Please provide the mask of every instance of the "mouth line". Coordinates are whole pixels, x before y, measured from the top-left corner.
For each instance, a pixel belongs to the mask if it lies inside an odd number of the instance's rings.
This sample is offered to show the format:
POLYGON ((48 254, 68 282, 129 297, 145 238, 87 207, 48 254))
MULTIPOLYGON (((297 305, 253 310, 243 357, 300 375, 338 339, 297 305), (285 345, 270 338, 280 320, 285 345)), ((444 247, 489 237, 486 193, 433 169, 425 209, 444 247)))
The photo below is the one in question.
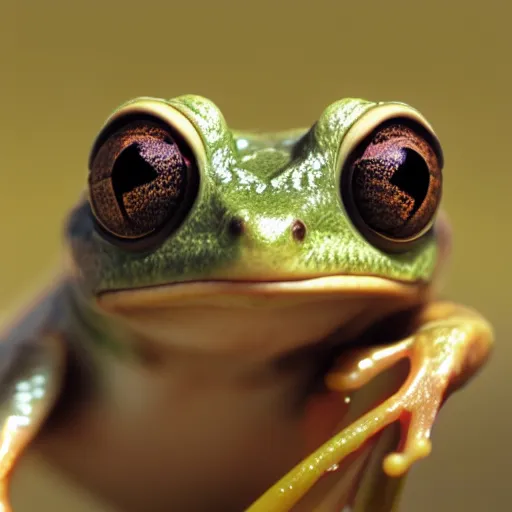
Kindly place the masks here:
POLYGON ((387 278, 375 275, 335 274, 309 278, 265 281, 232 279, 192 281, 146 286, 134 289, 130 288, 100 291, 96 297, 97 302, 109 307, 119 304, 129 308, 131 306, 139 308, 152 307, 177 301, 190 301, 212 297, 248 297, 256 299, 259 297, 266 301, 281 298, 294 298, 298 300, 314 297, 342 296, 347 298, 367 296, 373 298, 394 298, 408 302, 417 302, 424 296, 429 287, 426 281, 407 281, 387 278))

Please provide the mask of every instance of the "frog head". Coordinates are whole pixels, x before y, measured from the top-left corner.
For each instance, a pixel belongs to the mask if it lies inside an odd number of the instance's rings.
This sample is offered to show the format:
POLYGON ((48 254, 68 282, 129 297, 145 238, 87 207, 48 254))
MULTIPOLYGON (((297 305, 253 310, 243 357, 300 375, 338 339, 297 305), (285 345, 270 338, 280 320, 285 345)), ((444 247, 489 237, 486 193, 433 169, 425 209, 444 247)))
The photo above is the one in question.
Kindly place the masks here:
POLYGON ((205 98, 189 95, 167 101, 143 97, 121 105, 105 123, 91 151, 88 197, 71 215, 68 231, 75 275, 80 284, 104 308, 133 318, 140 314, 156 317, 156 311, 174 311, 160 320, 162 330, 187 322, 183 343, 234 348, 242 337, 248 344, 284 338, 278 349, 305 343, 365 315, 359 326, 422 298, 430 287, 438 259, 439 243, 434 226, 441 195, 442 153, 433 129, 419 112, 403 103, 375 103, 358 99, 344 99, 329 105, 310 129, 260 134, 230 130, 217 106, 205 98), (210 329, 210 343, 192 327, 199 308, 210 329))

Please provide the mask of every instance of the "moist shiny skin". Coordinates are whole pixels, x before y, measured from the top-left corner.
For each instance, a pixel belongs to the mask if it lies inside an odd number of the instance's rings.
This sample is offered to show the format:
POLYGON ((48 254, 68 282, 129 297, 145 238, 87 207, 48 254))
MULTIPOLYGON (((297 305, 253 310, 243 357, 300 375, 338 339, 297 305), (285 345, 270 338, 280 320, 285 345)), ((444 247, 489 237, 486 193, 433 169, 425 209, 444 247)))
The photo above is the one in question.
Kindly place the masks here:
POLYGON ((217 106, 208 99, 190 95, 167 100, 140 97, 119 107, 101 128, 90 155, 87 191, 70 214, 65 230, 67 246, 63 276, 52 292, 44 295, 16 327, 2 335, 5 364, 0 365, 3 394, 0 475, 3 509, 9 510, 9 478, 21 454, 29 446, 104 501, 129 512, 176 509, 269 512, 354 509, 358 512, 389 512, 398 500, 398 482, 414 462, 430 453, 430 429, 446 396, 470 378, 486 361, 493 340, 491 328, 477 313, 462 306, 435 300, 437 280, 449 243, 445 220, 439 216, 443 161, 441 147, 431 126, 419 112, 403 103, 344 99, 329 105, 310 127, 275 133, 252 133, 230 129, 217 106), (401 426, 399 446, 385 434, 392 423, 401 426))

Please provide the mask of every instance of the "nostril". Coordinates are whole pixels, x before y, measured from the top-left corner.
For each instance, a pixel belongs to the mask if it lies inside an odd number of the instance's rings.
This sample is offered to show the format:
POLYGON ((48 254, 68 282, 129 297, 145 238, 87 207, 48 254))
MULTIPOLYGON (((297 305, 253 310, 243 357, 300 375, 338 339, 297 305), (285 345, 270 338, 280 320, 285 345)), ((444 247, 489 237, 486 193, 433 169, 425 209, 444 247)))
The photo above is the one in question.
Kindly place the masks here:
POLYGON ((300 242, 304 240, 306 235, 306 228, 305 224, 301 221, 299 220, 295 220, 293 224, 291 229, 292 231, 292 235, 295 240, 300 242))
POLYGON ((236 237, 240 236, 244 233, 245 229, 245 225, 244 220, 238 217, 233 217, 229 222, 228 226, 228 230, 231 235, 236 237))

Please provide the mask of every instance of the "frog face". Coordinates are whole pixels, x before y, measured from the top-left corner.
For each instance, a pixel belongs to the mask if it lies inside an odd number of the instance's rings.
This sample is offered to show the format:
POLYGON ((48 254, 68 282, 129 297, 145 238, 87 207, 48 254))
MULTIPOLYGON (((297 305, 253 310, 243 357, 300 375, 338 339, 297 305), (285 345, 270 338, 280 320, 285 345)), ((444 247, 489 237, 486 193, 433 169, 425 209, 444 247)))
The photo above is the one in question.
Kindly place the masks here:
POLYGON ((177 283, 203 281, 291 281, 331 275, 367 275, 409 282, 428 281, 435 266, 436 244, 431 228, 440 198, 442 157, 438 143, 428 123, 412 108, 398 103, 374 103, 352 99, 339 101, 328 107, 312 129, 262 135, 230 131, 216 105, 201 97, 187 96, 170 101, 142 98, 123 105, 110 117, 95 143, 90 160, 89 201, 74 213, 69 231, 74 257, 87 284, 95 293, 177 283))
POLYGON ((310 129, 268 134, 254 134, 229 130, 218 108, 209 100, 196 96, 186 96, 167 101, 143 97, 121 106, 108 120, 95 142, 90 159, 89 198, 73 212, 68 229, 75 269, 83 285, 105 303, 147 305, 178 298, 197 301, 200 295, 227 296, 242 295, 267 299, 291 294, 309 298, 318 294, 412 294, 430 281, 436 263, 437 243, 432 226, 440 199, 442 157, 440 147, 430 125, 417 111, 401 103, 374 103, 357 99, 344 99, 329 106, 310 129))

